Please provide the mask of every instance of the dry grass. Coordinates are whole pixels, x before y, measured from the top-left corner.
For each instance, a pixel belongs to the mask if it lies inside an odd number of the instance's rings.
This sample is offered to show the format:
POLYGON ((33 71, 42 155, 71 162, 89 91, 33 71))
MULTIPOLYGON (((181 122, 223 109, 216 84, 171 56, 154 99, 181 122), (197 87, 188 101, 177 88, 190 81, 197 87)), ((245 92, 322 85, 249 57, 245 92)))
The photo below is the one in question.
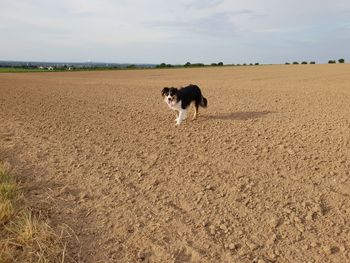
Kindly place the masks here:
POLYGON ((62 241, 62 236, 58 236, 42 217, 38 213, 35 214, 26 206, 24 198, 20 192, 15 181, 11 176, 10 170, 8 165, 0 163, 0 263, 11 262, 65 262, 65 246, 62 241))
POLYGON ((9 172, 8 165, 2 164, 0 164, 0 224, 4 223, 11 218, 14 212, 13 204, 18 201, 16 195, 15 197, 16 187, 14 182, 10 177, 9 172))

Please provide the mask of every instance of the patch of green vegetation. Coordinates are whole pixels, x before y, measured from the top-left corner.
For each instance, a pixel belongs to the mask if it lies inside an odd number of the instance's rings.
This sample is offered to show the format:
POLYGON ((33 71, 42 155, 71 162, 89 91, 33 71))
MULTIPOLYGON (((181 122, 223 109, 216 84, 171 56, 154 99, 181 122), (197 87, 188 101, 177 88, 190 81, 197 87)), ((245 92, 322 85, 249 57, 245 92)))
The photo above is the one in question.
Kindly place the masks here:
POLYGON ((22 72, 45 72, 49 70, 46 70, 41 69, 25 68, 18 68, 4 67, 0 67, 0 73, 10 73, 15 72, 13 73, 22 72))

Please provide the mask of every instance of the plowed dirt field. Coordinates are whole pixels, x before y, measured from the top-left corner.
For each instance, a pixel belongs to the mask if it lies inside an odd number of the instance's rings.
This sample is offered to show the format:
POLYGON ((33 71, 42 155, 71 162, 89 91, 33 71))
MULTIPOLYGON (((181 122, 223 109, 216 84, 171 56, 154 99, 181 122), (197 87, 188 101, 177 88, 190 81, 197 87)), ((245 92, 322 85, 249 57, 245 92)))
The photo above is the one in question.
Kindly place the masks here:
POLYGON ((293 65, 188 69, 37 73, 0 73, 0 157, 16 168, 19 180, 24 186, 25 195, 33 209, 43 212, 57 231, 63 223, 76 233, 67 238, 66 262, 350 262, 350 64, 338 65, 293 65), (200 108, 197 121, 186 120, 180 127, 175 127, 175 115, 162 100, 160 93, 164 86, 184 86, 191 83, 199 85, 208 101, 208 109, 200 108))

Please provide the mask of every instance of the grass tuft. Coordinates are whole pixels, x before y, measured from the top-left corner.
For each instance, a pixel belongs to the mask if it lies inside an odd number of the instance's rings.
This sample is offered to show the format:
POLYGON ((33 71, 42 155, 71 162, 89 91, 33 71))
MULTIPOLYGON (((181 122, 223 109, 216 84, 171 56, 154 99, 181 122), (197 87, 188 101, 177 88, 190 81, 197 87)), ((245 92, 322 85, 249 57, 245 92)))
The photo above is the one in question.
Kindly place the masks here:
POLYGON ((15 181, 11 176, 10 170, 7 165, 0 163, 0 263, 15 262, 64 262, 65 254, 65 245, 62 241, 62 236, 58 236, 45 220, 39 215, 32 212, 29 208, 25 206, 22 195, 18 192, 18 188, 15 181))
POLYGON ((0 163, 0 224, 4 223, 12 217, 14 213, 14 209, 13 204, 16 200, 15 192, 16 188, 14 181, 11 178, 9 174, 9 170, 8 165, 7 165, 0 163))
POLYGON ((3 200, 5 201, 0 201, 0 223, 3 223, 7 221, 11 218, 14 213, 14 209, 12 204, 11 201, 7 200, 3 200))
POLYGON ((16 188, 14 183, 1 183, 0 188, 0 196, 1 200, 12 200, 14 198, 15 194, 15 192, 16 188))
POLYGON ((10 178, 7 165, 3 164, 1 164, 0 167, 0 183, 10 182, 10 178))

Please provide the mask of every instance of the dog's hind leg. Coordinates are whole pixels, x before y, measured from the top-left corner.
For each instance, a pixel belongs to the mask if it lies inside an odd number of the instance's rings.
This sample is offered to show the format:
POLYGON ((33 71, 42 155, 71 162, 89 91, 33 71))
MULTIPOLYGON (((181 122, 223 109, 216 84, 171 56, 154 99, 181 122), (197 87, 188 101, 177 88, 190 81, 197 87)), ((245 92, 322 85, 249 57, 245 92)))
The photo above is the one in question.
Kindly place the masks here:
POLYGON ((198 114, 199 103, 196 102, 194 105, 194 111, 195 109, 194 114, 192 120, 195 120, 197 118, 198 114))

